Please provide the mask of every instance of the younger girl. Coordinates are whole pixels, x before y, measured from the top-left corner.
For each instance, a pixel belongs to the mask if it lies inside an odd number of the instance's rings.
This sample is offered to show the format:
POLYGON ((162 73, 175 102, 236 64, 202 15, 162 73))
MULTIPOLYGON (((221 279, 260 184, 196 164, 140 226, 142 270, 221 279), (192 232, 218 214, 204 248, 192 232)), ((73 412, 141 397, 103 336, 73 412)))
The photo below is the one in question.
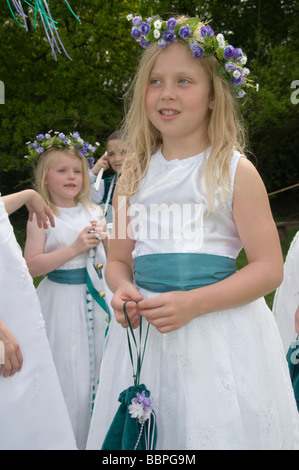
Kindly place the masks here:
MULTIPOLYGON (((35 223, 28 222, 25 256, 31 275, 35 277, 48 274, 39 285, 37 290, 46 324, 46 329, 64 396, 68 408, 79 450, 85 448, 91 415, 92 397, 97 377, 109 311, 103 297, 107 292, 101 273, 105 260, 105 251, 108 247, 108 238, 96 233, 94 227, 102 233, 104 224, 101 208, 91 205, 88 199, 89 186, 87 160, 70 145, 60 145, 57 136, 54 144, 41 153, 37 161, 36 180, 38 190, 55 214, 55 228, 49 227, 45 230, 38 230, 35 223), (95 276, 96 287, 92 285, 95 276), (100 269, 97 273, 94 264, 100 269)), ((44 144, 42 137, 38 145, 44 144)))
MULTIPOLYGON (((243 69, 246 58, 241 51, 226 44, 222 35, 215 37, 211 27, 194 18, 180 22, 172 18, 166 22, 155 16, 150 23, 135 17, 132 34, 146 48, 135 79, 133 99, 126 118, 126 131, 130 148, 115 197, 116 235, 123 211, 127 214, 128 236, 111 241, 106 274, 107 281, 114 294, 112 303, 117 321, 110 330, 108 343, 102 363, 101 376, 87 448, 100 448, 118 407, 118 395, 133 384, 131 359, 127 343, 123 305, 127 300, 138 301, 127 304, 127 313, 134 329, 142 321, 150 324, 140 380, 150 391, 157 424, 157 449, 296 449, 299 444, 298 415, 280 337, 272 314, 261 296, 275 289, 282 279, 282 259, 277 231, 271 215, 265 188, 254 167, 243 155, 234 95, 243 96, 242 89, 249 71, 243 69), (243 244, 249 264, 236 273, 235 261, 243 244), (127 198, 127 208, 123 202, 124 194, 127 198)), ((132 409, 139 412, 145 397, 140 395, 132 400, 132 409)))

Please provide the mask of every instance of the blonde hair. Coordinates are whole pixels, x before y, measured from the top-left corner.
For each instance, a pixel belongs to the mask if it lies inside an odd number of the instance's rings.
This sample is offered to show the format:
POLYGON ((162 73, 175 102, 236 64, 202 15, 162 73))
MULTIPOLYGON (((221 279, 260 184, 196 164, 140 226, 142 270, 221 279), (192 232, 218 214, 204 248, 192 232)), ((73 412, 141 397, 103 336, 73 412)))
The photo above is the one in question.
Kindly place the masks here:
MULTIPOLYGON (((207 73, 210 81, 211 88, 210 92, 214 99, 215 104, 209 115, 208 128, 208 135, 211 145, 211 150, 207 162, 205 176, 206 185, 208 192, 209 210, 213 207, 216 191, 219 185, 222 189, 221 196, 224 202, 228 197, 231 187, 230 169, 229 165, 233 151, 238 150, 244 154, 245 140, 245 133, 242 123, 237 102, 225 77, 219 74, 219 64, 215 56, 200 58, 200 63, 207 73)), ((130 198, 139 188, 141 180, 147 169, 152 155, 163 143, 161 134, 148 119, 145 107, 145 99, 150 73, 155 62, 161 51, 158 47, 157 43, 153 43, 143 52, 136 75, 126 97, 127 108, 122 131, 128 147, 129 151, 122 168, 122 183, 119 189, 120 193, 130 198)), ((176 40, 185 45, 187 52, 192 54, 185 41, 176 40)))
POLYGON ((48 205, 52 211, 54 215, 59 215, 59 212, 56 206, 52 202, 50 193, 49 193, 47 184, 45 184, 45 178, 50 168, 62 153, 80 160, 82 167, 82 187, 79 193, 75 198, 76 203, 80 202, 86 206, 92 207, 94 205, 89 200, 89 186, 88 165, 87 160, 83 157, 74 149, 53 147, 48 149, 41 154, 38 159, 35 171, 35 187, 37 191, 48 205))

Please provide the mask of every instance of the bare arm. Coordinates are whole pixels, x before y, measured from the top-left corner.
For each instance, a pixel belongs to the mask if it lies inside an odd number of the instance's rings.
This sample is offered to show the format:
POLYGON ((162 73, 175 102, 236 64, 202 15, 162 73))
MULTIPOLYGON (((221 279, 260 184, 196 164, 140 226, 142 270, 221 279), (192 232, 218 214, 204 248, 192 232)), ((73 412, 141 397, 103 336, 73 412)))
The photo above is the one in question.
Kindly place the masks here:
POLYGON ((40 195, 34 190, 29 189, 1 197, 3 202, 4 202, 6 210, 9 215, 17 210, 25 204, 29 212, 29 220, 33 220, 33 214, 36 213, 36 220, 39 227, 47 228, 49 221, 54 228, 54 218, 52 213, 49 208, 44 202, 40 195))

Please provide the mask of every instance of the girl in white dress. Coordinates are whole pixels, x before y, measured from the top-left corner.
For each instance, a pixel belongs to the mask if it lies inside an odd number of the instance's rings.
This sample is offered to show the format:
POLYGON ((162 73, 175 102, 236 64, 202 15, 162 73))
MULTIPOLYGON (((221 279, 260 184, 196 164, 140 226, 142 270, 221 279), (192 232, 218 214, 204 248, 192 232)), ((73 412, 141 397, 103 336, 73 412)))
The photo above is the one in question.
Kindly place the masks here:
MULTIPOLYGON (((112 304, 116 320, 112 322, 102 363, 100 381, 87 445, 88 449, 114 449, 107 433, 119 406, 118 395, 133 384, 131 360, 127 340, 127 320, 122 306, 128 300, 127 313, 136 335, 141 318, 143 331, 150 325, 140 379, 150 392, 157 423, 157 449, 175 450, 186 449, 297 449, 299 445, 298 415, 282 344, 275 321, 262 296, 276 288, 281 283, 283 262, 277 232, 270 210, 265 188, 255 168, 244 156, 236 105, 231 90, 231 75, 225 68, 227 56, 235 67, 245 61, 245 56, 226 43, 222 35, 215 37, 209 25, 203 25, 198 18, 163 21, 156 15, 149 24, 135 17, 132 33, 146 49, 142 57, 133 87, 133 97, 126 119, 124 132, 130 148, 114 198, 115 212, 115 237, 111 241, 106 272, 107 283, 114 293, 112 304), (237 273, 234 262, 243 245, 250 262, 237 273), (127 225, 127 231, 120 225, 124 219, 127 225), (150 26, 151 35, 143 36, 150 26)), ((145 397, 139 396, 132 403, 131 414, 135 409, 137 417, 145 397)), ((237 87, 238 96, 243 96, 242 87, 247 81, 246 76, 237 87)), ((141 435, 145 417, 141 414, 141 435)))
POLYGON ((104 297, 107 290, 101 271, 105 263, 108 238, 104 236, 104 222, 101 209, 91 204, 88 199, 89 184, 87 160, 72 148, 62 148, 58 147, 47 148, 37 159, 36 178, 38 190, 53 211, 55 218, 55 228, 49 227, 45 230, 37 230, 35 223, 29 222, 27 228, 27 238, 24 253, 31 275, 35 277, 48 274, 40 283, 37 290, 46 324, 46 329, 61 385, 72 423, 78 449, 85 449, 92 409, 92 402, 98 377, 100 361, 109 317, 109 299, 104 297))
POLYGON ((273 312, 275 316, 284 346, 285 352, 287 353, 291 344, 297 337, 299 333, 299 232, 297 232, 290 246, 284 265, 284 278, 282 283, 276 291, 273 306, 273 312))
POLYGON ((45 225, 48 218, 54 223, 52 215, 40 196, 32 190, 27 190, 4 196, 0 200, 0 284, 1 288, 0 327, 0 342, 4 350, 4 361, 0 361, 0 382, 0 450, 76 450, 76 444, 70 420, 63 396, 46 334, 40 306, 33 283, 20 248, 15 238, 8 216, 24 204, 28 207, 30 218, 35 211, 39 225, 45 225))

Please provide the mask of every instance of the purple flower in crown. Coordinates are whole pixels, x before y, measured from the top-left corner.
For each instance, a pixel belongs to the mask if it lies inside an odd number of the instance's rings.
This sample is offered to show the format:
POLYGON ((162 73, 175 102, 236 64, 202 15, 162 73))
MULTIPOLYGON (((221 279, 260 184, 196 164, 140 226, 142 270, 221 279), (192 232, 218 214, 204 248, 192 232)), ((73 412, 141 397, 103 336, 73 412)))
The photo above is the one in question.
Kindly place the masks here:
POLYGON ((201 27, 200 33, 203 38, 206 38, 212 36, 214 33, 213 29, 208 25, 204 25, 206 26, 201 27))
POLYGON ((227 72, 231 72, 235 70, 236 66, 233 62, 230 61, 225 64, 225 69, 227 72))
POLYGON ((223 52, 223 56, 225 60, 229 60, 230 59, 235 58, 236 50, 232 45, 229 45, 225 47, 223 52))
POLYGON ((140 30, 141 34, 146 35, 149 33, 150 29, 150 24, 146 23, 147 22, 142 22, 141 27, 140 25, 140 30))
POLYGON ((140 37, 141 33, 138 27, 134 26, 131 31, 131 36, 136 40, 140 37))
POLYGON ((44 136, 43 134, 39 134, 36 136, 37 140, 43 140, 44 136))
POLYGON ((89 168, 92 169, 94 165, 94 158, 93 157, 89 157, 88 162, 89 160, 89 168))
POLYGON ((143 36, 140 41, 140 45, 145 49, 151 44, 151 42, 146 40, 143 36))
POLYGON ((80 134, 76 131, 73 133, 73 137, 76 139, 80 138, 80 134))
POLYGON ((204 55, 204 53, 203 48, 198 45, 197 41, 193 40, 195 41, 190 42, 189 46, 193 55, 194 58, 201 59, 204 55))
POLYGON ((188 39, 190 36, 192 32, 191 31, 190 27, 187 25, 184 26, 180 29, 179 34, 180 35, 182 39, 188 39))
POLYGON ((160 39, 158 42, 158 48, 162 49, 166 47, 167 46, 167 42, 163 39, 160 39))
POLYGON ((235 59, 239 62, 240 62, 243 56, 243 52, 241 48, 236 48, 235 59))
POLYGON ((162 35, 165 41, 169 44, 173 42, 174 42, 175 38, 176 38, 174 33, 173 33, 169 31, 163 31, 162 35))
POLYGON ((39 154, 40 153, 44 152, 44 149, 40 146, 38 146, 36 150, 39 154))
POLYGON ((142 21, 142 17, 138 16, 134 17, 132 20, 133 26, 138 26, 140 25, 142 21))
POLYGON ((174 33, 176 24, 177 24, 177 20, 176 22, 175 18, 170 18, 167 22, 166 26, 167 26, 168 31, 169 31, 173 33, 174 33))

